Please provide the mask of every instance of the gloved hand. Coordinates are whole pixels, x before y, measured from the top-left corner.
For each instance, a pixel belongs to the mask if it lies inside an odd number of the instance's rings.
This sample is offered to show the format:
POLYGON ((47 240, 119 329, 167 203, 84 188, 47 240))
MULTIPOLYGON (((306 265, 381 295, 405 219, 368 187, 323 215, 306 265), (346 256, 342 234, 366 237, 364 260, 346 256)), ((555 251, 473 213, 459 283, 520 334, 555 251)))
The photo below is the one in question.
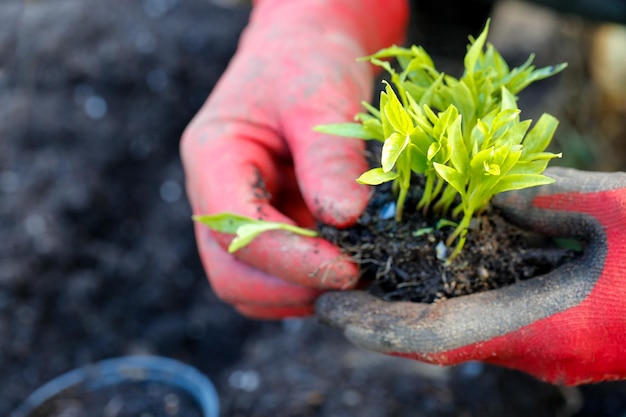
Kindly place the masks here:
POLYGON ((476 360, 521 370, 549 382, 570 385, 626 378, 626 360, 623 352, 626 345, 626 185, 626 173, 596 173, 554 168, 545 173, 557 180, 556 184, 502 194, 494 201, 514 222, 547 235, 575 238, 586 242, 583 256, 546 275, 496 290, 454 298, 430 305, 404 302, 385 302, 359 291, 334 292, 322 295, 317 304, 317 313, 322 320, 343 330, 346 336, 356 344, 368 349, 436 364, 451 365, 471 360, 476 360))
MULTIPOLYGON (((370 100, 374 70, 368 64, 356 62, 356 58, 401 41, 409 11, 406 0, 379 1, 375 0, 262 0, 255 3, 249 25, 243 34, 236 54, 208 100, 184 133, 181 148, 188 193, 194 214, 211 214, 228 211, 255 218, 314 227, 315 219, 338 226, 347 226, 357 219, 367 203, 368 189, 355 183, 355 179, 368 168, 363 155, 364 145, 361 141, 327 136, 311 131, 318 124, 351 121, 360 108, 360 100, 370 100)), ((263 234, 247 247, 230 256, 225 250, 232 237, 211 232, 204 226, 196 224, 196 238, 202 260, 216 294, 244 314, 255 318, 274 318, 312 314, 314 299, 325 289, 350 289, 357 281, 357 268, 328 241, 272 232, 263 234)))

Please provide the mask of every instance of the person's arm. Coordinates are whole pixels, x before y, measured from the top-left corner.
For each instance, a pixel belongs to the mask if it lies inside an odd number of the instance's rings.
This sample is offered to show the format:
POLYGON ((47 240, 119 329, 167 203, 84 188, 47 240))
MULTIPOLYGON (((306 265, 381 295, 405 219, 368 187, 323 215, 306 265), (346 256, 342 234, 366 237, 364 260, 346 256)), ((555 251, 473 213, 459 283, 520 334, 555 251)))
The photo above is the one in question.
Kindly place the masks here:
MULTIPOLYGON (((181 145, 187 191, 194 214, 212 214, 227 211, 260 219, 293 223, 309 227, 317 221, 343 226, 353 224, 366 206, 369 190, 354 181, 367 168, 362 141, 325 136, 311 130, 317 124, 350 121, 360 109, 360 102, 371 98, 373 69, 355 59, 402 40, 408 16, 407 0, 257 0, 249 24, 242 36, 235 56, 209 98, 184 133, 181 145)), ((225 251, 231 237, 212 232, 196 223, 196 238, 203 264, 216 294, 246 315, 259 318, 274 318, 312 314, 314 299, 324 290, 352 288, 358 279, 357 267, 324 239, 295 236, 276 231, 263 234, 247 247, 232 255, 225 251)))
POLYGON ((626 199, 626 173, 596 173, 554 168, 545 172, 556 180, 555 184, 504 194, 495 201, 512 220, 524 227, 552 236, 575 238, 586 242, 583 256, 545 275, 500 289, 451 299, 430 305, 404 302, 385 302, 359 291, 336 292, 322 295, 317 304, 317 314, 330 325, 341 328, 350 340, 367 349, 442 365, 452 365, 471 360, 476 360, 522 370, 548 382, 571 385, 626 378, 626 362, 623 352, 626 341, 626 199))

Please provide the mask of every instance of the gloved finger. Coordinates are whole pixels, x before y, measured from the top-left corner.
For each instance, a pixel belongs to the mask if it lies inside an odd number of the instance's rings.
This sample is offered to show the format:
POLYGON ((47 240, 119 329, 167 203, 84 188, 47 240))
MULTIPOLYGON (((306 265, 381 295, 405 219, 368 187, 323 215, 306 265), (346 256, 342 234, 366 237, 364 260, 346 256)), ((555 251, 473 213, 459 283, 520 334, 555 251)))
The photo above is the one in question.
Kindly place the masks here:
POLYGON ((253 307, 299 308, 303 306, 311 306, 321 291, 290 283, 279 279, 238 260, 226 252, 211 236, 210 231, 200 225, 196 225, 196 234, 201 257, 213 288, 217 296, 227 303, 237 305, 243 304, 253 307))
POLYGON ((500 194, 493 199, 493 204, 501 209, 508 218, 522 227, 535 230, 546 235, 592 240, 596 237, 604 235, 603 227, 598 220, 603 223, 610 222, 618 212, 615 208, 623 205, 621 193, 614 192, 626 186, 626 173, 612 173, 586 172, 565 168, 550 168, 544 173, 557 181, 553 184, 500 194))
POLYGON ((297 176, 304 199, 315 217, 325 223, 340 227, 351 226, 365 210, 370 194, 370 190, 367 186, 357 183, 355 179, 368 169, 364 154, 364 144, 355 139, 331 137, 314 132, 309 132, 305 130, 300 134, 299 141, 293 145, 293 152, 297 176))
POLYGON ((233 120, 226 120, 217 122, 197 117, 186 130, 181 141, 181 152, 187 180, 186 186, 194 213, 215 213, 221 211, 230 211, 256 218, 259 207, 271 209, 269 214, 277 216, 276 210, 268 206, 273 193, 277 193, 281 175, 276 161, 290 158, 279 135, 269 129, 233 120))
MULTIPOLYGON (((234 254, 235 258, 263 271, 267 274, 301 286, 320 289, 348 289, 354 287, 358 280, 358 269, 350 258, 329 242, 321 238, 315 238, 303 237, 286 231, 269 231, 258 236, 247 246, 239 250, 234 254)), ((223 247, 231 241, 231 237, 220 234, 213 234, 223 247)))
MULTIPOLYGON (((214 132, 233 136, 218 136, 188 150, 193 153, 186 156, 186 169, 189 173, 188 190, 194 213, 201 214, 232 212, 259 219, 294 224, 293 220, 287 217, 273 206, 272 193, 279 193, 281 181, 285 181, 285 176, 281 175, 271 152, 253 141, 245 142, 245 146, 238 146, 237 142, 246 140, 240 129, 214 132), (209 156, 219 154, 219 158, 209 156)), ((285 232, 276 231, 261 234, 251 244, 235 253, 235 257, 271 275, 296 284, 317 288, 327 288, 344 289, 352 287, 358 279, 356 266, 331 243, 319 238, 308 238, 285 232)), ((225 248, 230 244, 232 236, 215 233, 215 239, 225 248)), ((272 132, 261 130, 254 132, 256 138, 261 135, 272 136, 272 132)), ((273 142, 271 137, 264 142, 273 142)), ((213 126, 207 126, 207 130, 212 130, 213 126)))
MULTIPOLYGON (((506 361, 513 362, 512 357, 522 358, 529 353, 521 351, 528 348, 525 339, 532 340, 533 334, 520 331, 525 327, 578 305, 588 296, 595 284, 592 278, 596 271, 591 272, 588 279, 581 275, 580 265, 585 265, 583 260, 568 264, 548 274, 499 289, 449 299, 431 304, 404 302, 387 302, 361 291, 330 292, 322 295, 316 300, 316 313, 322 322, 342 330, 346 337, 358 346, 383 353, 408 357, 442 365, 448 365, 470 360, 506 361)), ((555 338, 567 338, 572 326, 578 326, 583 324, 570 322, 559 324, 554 318, 555 325, 545 332, 555 338)))
MULTIPOLYGON (((621 373, 623 366, 599 368, 601 363, 621 363, 621 355, 611 352, 622 352, 610 341, 612 337, 601 323, 607 318, 604 312, 592 314, 573 307, 567 303, 576 291, 560 285, 568 293, 562 298, 558 292, 549 292, 537 299, 525 298, 506 311, 502 311, 502 304, 495 302, 500 296, 484 293, 455 298, 433 305, 391 302, 385 302, 363 293, 354 292, 330 293, 322 295, 316 303, 316 313, 326 322, 341 329, 349 340, 365 349, 439 365, 453 365, 472 360, 518 369, 548 382, 571 385, 602 379, 613 379, 621 373), (552 298, 554 310, 546 316, 543 312, 547 298, 552 298), (609 348, 603 360, 597 360, 603 349, 594 349, 604 341, 609 348), (592 330, 592 339, 581 336, 581 329, 592 330), (582 369, 593 370, 586 375, 581 373, 582 369), (472 299, 472 303, 464 303, 462 299, 472 299), (560 301, 567 305, 559 307, 560 301), (568 313, 575 310, 574 316, 568 313)), ((506 301, 516 301, 508 297, 506 301)), ((564 273, 560 278, 567 279, 564 273)))
POLYGON ((234 305, 238 312, 247 317, 259 320, 273 320, 291 317, 303 317, 312 315, 314 311, 313 303, 301 306, 284 307, 264 306, 234 305))
POLYGON ((365 158, 365 142, 358 139, 344 138, 319 133, 312 130, 315 126, 329 123, 346 122, 352 121, 356 113, 362 110, 359 103, 364 100, 369 101, 371 93, 372 72, 364 63, 346 62, 346 58, 327 53, 318 59, 333 67, 334 71, 326 71, 313 80, 306 76, 288 86, 288 96, 302 98, 288 104, 282 112, 281 123, 288 144, 292 152, 296 174, 304 199, 315 217, 326 223, 341 227, 353 224, 362 213, 367 203, 370 189, 366 186, 357 183, 356 179, 369 168, 365 158))

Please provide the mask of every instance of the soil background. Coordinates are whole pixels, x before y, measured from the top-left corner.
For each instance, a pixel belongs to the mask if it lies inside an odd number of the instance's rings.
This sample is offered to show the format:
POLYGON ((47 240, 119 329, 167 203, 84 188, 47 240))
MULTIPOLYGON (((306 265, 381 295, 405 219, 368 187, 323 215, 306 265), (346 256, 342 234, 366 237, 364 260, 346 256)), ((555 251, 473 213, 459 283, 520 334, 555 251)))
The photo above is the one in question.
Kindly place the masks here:
MULTIPOLYGON (((439 368, 367 352, 351 346, 342 336, 310 319, 259 322, 245 319, 213 295, 196 253, 178 148, 179 136, 211 90, 230 59, 250 10, 244 5, 204 0, 39 0, 3 0, 0 5, 0 415, 6 415, 41 384, 77 366, 105 358, 140 353, 166 355, 195 366, 213 380, 220 395, 222 416, 362 416, 622 416, 626 411, 626 383, 617 382, 568 389, 544 384, 518 372, 472 363, 452 368, 439 368)), ((539 105, 565 120, 559 144, 571 156, 567 164, 590 169, 625 169, 617 151, 600 165, 597 149, 610 149, 624 126, 614 122, 606 132, 593 103, 602 103, 602 115, 619 121, 622 109, 611 107, 589 78, 585 49, 595 24, 508 2, 507 6, 516 12, 503 14, 520 20, 519 7, 529 14, 523 26, 534 37, 541 28, 541 40, 519 42, 520 31, 502 41, 512 59, 525 58, 530 48, 538 53, 538 65, 572 58, 570 74, 532 91, 523 98, 530 106, 539 105)), ((507 34, 503 28, 495 18, 493 33, 507 34)), ((459 61, 447 60, 453 68, 459 61)))

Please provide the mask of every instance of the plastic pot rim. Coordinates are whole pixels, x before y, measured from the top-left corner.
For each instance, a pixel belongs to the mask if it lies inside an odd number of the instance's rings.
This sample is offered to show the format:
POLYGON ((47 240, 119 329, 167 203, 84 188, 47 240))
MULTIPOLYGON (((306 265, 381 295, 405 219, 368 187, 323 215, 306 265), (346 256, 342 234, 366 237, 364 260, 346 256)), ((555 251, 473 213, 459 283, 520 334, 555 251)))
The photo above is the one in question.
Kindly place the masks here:
POLYGON ((10 416, 15 417, 27 417, 42 404, 67 390, 80 384, 85 383, 88 389, 94 390, 126 382, 135 382, 148 381, 161 383, 178 388, 190 395, 197 403, 204 417, 219 417, 219 401, 216 390, 210 380, 195 368, 174 359, 160 356, 144 355, 131 355, 107 359, 74 369, 53 379, 31 393, 28 397, 10 416))

